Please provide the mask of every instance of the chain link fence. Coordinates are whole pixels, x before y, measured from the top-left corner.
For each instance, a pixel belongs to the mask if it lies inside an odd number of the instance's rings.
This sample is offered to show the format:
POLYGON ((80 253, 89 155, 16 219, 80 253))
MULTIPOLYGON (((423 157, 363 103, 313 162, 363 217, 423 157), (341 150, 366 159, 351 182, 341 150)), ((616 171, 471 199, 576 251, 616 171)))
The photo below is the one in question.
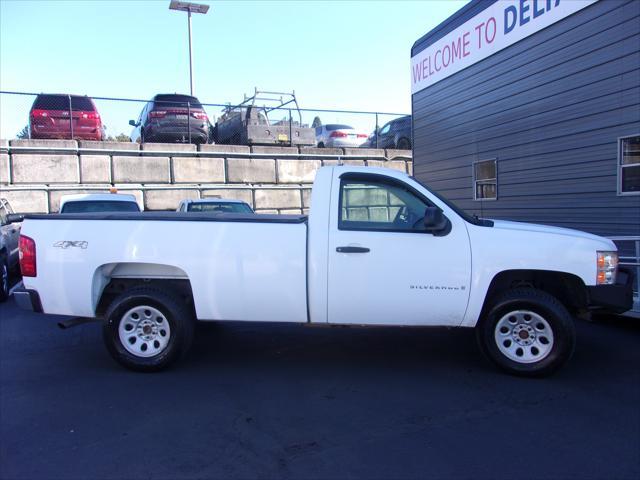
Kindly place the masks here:
POLYGON ((411 149, 411 120, 408 114, 383 112, 300 108, 294 93, 256 91, 236 104, 203 102, 192 96, 175 94, 157 95, 150 100, 141 99, 98 97, 64 94, 42 94, 0 91, 0 137, 4 139, 62 139, 149 143, 173 143, 302 146, 326 148, 388 148, 411 149))

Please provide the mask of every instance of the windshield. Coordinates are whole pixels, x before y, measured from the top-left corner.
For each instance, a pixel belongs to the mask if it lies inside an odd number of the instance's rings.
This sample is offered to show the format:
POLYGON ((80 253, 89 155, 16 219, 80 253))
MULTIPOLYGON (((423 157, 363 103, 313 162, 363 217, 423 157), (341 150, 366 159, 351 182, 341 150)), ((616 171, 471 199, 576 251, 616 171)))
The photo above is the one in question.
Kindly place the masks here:
POLYGON ((486 226, 493 227, 493 222, 490 220, 478 218, 477 216, 469 214, 460 208, 452 202, 436 192, 427 185, 420 181, 414 177, 409 177, 413 180, 425 188, 431 193, 444 203, 466 221, 475 225, 482 226, 486 226))
POLYGON ((188 207, 188 211, 193 212, 206 212, 229 213, 254 213, 250 206, 245 203, 229 202, 212 202, 210 203, 191 203, 188 207))
POLYGON ((349 130, 353 130, 353 127, 349 126, 350 125, 336 124, 329 124, 325 126, 327 131, 339 130, 344 129, 349 130))
POLYGON ((65 203, 60 213, 80 213, 103 212, 139 212, 140 210, 138 204, 134 202, 124 201, 99 201, 73 201, 65 203))
POLYGON ((184 108, 188 107, 202 109, 202 105, 196 97, 181 95, 157 95, 154 99, 154 108, 157 109, 184 108))
POLYGON ((90 98, 78 96, 54 95, 39 95, 36 99, 33 105, 32 109, 53 110, 63 110, 67 111, 71 108, 72 110, 91 111, 95 111, 94 106, 90 98), (71 98, 71 105, 69 105, 69 98, 71 98))

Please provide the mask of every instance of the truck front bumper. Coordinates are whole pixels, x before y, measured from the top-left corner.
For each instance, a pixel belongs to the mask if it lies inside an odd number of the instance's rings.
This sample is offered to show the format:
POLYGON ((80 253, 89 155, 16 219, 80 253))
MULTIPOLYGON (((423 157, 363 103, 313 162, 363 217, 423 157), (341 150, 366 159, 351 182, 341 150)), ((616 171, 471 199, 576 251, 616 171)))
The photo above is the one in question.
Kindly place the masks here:
POLYGON ((13 295, 18 306, 23 309, 28 310, 39 313, 43 313, 41 302, 37 291, 28 289, 21 288, 14 291, 13 295))
POLYGON ((618 272, 616 284, 612 285, 600 285, 587 287, 589 298, 589 308, 606 310, 615 313, 622 313, 632 309, 633 305, 633 274, 630 269, 622 268, 618 272))

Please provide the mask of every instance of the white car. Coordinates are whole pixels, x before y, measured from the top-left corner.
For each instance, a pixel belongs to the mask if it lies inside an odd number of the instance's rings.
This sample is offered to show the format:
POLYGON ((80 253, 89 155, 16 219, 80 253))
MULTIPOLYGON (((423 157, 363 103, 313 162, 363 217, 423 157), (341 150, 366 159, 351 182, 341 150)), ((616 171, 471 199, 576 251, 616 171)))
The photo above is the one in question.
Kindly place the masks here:
POLYGON ((157 370, 168 366, 190 347, 195 321, 219 321, 281 322, 308 324, 474 327, 482 350, 500 367, 511 373, 530 376, 549 374, 563 365, 572 354, 576 337, 572 315, 595 307, 624 312, 632 307, 631 274, 619 268, 616 247, 609 239, 564 228, 472 218, 402 171, 368 167, 325 166, 318 170, 313 188, 310 215, 187 215, 176 212, 90 214, 79 216, 55 215, 27 215, 23 222, 19 253, 25 288, 15 293, 22 307, 45 313, 100 318, 108 351, 119 363, 136 370, 157 370))
POLYGON ((61 197, 60 204, 59 213, 79 213, 102 212, 140 212, 141 210, 134 195, 128 194, 122 194, 110 193, 108 194, 81 194, 65 195, 61 197))
POLYGON ((254 213, 253 209, 245 202, 233 199, 211 198, 206 199, 194 200, 189 199, 181 201, 177 209, 180 212, 200 212, 233 213, 246 213, 250 214, 254 213))
POLYGON ((356 148, 360 146, 367 141, 368 136, 366 132, 356 130, 352 127, 348 125, 338 124, 329 124, 316 127, 316 140, 318 148, 335 148, 339 147, 356 148))

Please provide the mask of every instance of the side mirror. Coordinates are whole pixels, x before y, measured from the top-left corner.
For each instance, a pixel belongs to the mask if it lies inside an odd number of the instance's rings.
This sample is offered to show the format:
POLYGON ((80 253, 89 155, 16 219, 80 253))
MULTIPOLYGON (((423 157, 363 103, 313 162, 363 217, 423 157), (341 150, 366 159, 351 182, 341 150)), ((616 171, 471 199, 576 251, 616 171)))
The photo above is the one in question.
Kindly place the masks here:
POLYGON ((427 207, 425 211, 425 215, 423 220, 426 230, 436 236, 442 236, 447 234, 451 227, 450 221, 445 217, 440 209, 436 207, 427 207))
POLYGON ((137 127, 137 122, 134 120, 129 120, 129 125, 135 127, 137 127))
POLYGON ((13 223, 19 223, 23 221, 24 219, 24 214, 8 214, 6 217, 6 221, 2 223, 7 225, 13 223))

